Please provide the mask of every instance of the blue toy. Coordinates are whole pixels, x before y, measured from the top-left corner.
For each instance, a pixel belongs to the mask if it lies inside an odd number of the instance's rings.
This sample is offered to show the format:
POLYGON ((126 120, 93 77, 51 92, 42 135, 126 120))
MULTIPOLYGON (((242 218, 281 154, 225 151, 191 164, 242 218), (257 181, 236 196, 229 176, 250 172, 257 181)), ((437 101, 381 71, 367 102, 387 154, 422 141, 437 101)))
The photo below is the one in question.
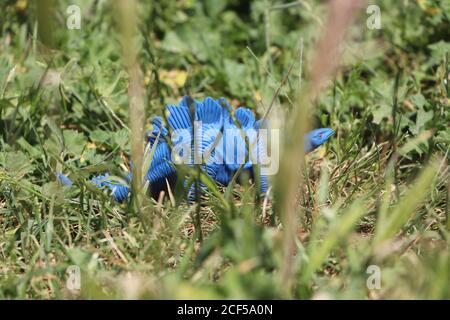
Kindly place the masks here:
MULTIPOLYGON (((169 131, 163 124, 163 120, 159 117, 154 117, 152 121, 153 129, 148 135, 148 147, 154 149, 152 160, 144 179, 149 182, 149 191, 152 196, 157 197, 161 191, 175 184, 177 176, 176 167, 178 162, 172 160, 172 152, 177 160, 189 166, 196 164, 201 164, 203 170, 220 185, 226 186, 239 169, 247 174, 249 178, 254 179, 254 165, 264 160, 266 149, 257 132, 261 127, 268 128, 268 123, 264 120, 256 121, 252 111, 244 106, 235 110, 233 120, 231 107, 223 97, 218 100, 207 97, 203 102, 192 100, 186 95, 178 105, 166 105, 167 122, 172 134, 169 138, 169 131), (170 139, 173 149, 170 148, 167 139, 170 139), (249 159, 250 152, 254 158, 249 159), (247 146, 244 137, 248 139, 247 146)), ((110 180, 108 172, 91 180, 99 188, 106 187, 111 190, 112 197, 119 202, 125 201, 128 197, 130 190, 128 186, 110 180)), ((313 130, 305 135, 304 142, 305 153, 309 153, 326 142, 335 132, 329 128, 322 128, 313 130)), ((269 185, 267 176, 260 175, 260 184, 259 189, 262 194, 266 193, 269 185)), ((61 173, 57 173, 58 180, 64 185, 71 186, 73 181, 61 173)), ((194 200, 194 184, 189 189, 188 200, 194 200)), ((130 173, 127 177, 127 182, 131 182, 132 176, 130 173)), ((240 182, 242 174, 236 178, 240 182)), ((202 190, 206 187, 201 185, 202 190)))

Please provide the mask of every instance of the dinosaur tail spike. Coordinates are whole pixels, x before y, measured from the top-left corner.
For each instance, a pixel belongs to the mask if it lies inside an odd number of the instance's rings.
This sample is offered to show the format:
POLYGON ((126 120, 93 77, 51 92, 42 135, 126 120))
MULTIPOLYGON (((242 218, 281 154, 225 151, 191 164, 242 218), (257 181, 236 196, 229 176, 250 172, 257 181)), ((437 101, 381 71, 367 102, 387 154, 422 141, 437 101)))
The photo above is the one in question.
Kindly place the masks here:
POLYGON ((255 122, 255 118, 253 113, 250 109, 243 107, 239 107, 235 112, 235 116, 236 118, 239 122, 242 127, 245 128, 253 127, 255 122))
POLYGON ((209 97, 207 97, 201 105, 197 106, 196 111, 196 120, 206 124, 214 124, 220 127, 222 120, 222 109, 216 101, 209 97))
POLYGON ((162 117, 156 116, 154 117, 153 117, 151 121, 152 125, 153 129, 152 127, 151 135, 155 137, 159 135, 158 134, 163 137, 168 135, 168 131, 166 127, 164 126, 162 117))
POLYGON ((183 106, 167 105, 166 110, 168 113, 167 119, 169 126, 173 129, 171 130, 187 129, 192 128, 192 125, 191 116, 188 108, 183 106))
POLYGON ((227 109, 231 112, 232 109, 230 105, 227 100, 223 97, 222 97, 217 100, 217 101, 221 106, 226 108, 227 109))

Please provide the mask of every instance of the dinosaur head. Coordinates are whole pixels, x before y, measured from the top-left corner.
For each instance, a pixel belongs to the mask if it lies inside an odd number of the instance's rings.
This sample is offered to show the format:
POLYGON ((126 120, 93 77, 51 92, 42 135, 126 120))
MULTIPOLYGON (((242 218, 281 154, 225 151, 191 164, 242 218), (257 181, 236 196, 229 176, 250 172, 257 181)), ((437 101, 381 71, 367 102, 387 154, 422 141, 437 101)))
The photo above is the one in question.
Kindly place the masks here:
POLYGON ((318 128, 320 129, 315 129, 305 135, 305 152, 307 153, 312 151, 326 142, 335 133, 333 129, 327 128, 318 128))

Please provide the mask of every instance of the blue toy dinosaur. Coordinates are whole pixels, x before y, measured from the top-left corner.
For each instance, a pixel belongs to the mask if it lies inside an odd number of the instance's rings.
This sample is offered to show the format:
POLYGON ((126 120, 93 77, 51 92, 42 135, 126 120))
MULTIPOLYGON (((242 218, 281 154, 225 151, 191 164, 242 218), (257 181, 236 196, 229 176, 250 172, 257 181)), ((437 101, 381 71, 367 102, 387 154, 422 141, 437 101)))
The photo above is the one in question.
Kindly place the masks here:
MULTIPOLYGON (((178 105, 166 105, 167 123, 172 133, 169 138, 169 130, 164 126, 162 118, 156 116, 152 120, 153 129, 148 134, 148 146, 154 151, 150 166, 144 179, 149 182, 150 194, 155 197, 169 185, 174 186, 177 177, 176 164, 172 159, 173 154, 186 165, 191 166, 201 160, 202 169, 214 180, 219 184, 225 186, 229 184, 233 176, 240 170, 247 173, 249 178, 254 178, 254 164, 259 164, 266 155, 266 149, 257 131, 262 127, 268 128, 267 121, 263 120, 256 121, 252 111, 244 106, 235 110, 233 119, 231 107, 223 97, 217 100, 208 97, 202 102, 190 98, 185 96, 178 105), (246 145, 245 136, 250 142, 246 145), (171 141, 172 149, 168 146, 171 141), (201 123, 200 129, 196 126, 201 123), (249 157, 252 153, 253 158, 249 157)), ((125 201, 128 197, 130 190, 128 186, 109 180, 109 173, 95 177, 91 181, 99 188, 106 187, 111 190, 112 197, 119 202, 125 201)), ((304 147, 307 154, 326 142, 335 132, 329 128, 320 128, 312 131, 305 135, 304 147)), ((269 185, 267 176, 260 174, 260 184, 259 189, 262 194, 266 193, 269 185)), ((69 178, 58 172, 57 177, 62 184, 70 186, 72 182, 69 178)), ((189 188, 188 199, 194 200, 194 184, 189 188)), ((132 176, 130 173, 127 177, 127 182, 131 182, 132 176)), ((236 182, 240 182, 241 174, 236 182)))

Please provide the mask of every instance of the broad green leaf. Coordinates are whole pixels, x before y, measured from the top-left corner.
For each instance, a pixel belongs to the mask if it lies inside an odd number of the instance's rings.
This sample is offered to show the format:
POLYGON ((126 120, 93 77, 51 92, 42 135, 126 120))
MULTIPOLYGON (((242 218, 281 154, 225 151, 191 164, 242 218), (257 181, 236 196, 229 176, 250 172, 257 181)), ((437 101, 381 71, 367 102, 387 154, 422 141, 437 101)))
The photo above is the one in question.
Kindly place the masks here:
POLYGON ((112 133, 100 129, 96 129, 90 132, 90 136, 91 140, 97 142, 104 143, 108 141, 112 135, 112 133))
POLYGON ((63 133, 65 149, 71 154, 75 156, 80 156, 85 146, 86 141, 83 134, 78 132, 74 130, 64 130, 63 133))

